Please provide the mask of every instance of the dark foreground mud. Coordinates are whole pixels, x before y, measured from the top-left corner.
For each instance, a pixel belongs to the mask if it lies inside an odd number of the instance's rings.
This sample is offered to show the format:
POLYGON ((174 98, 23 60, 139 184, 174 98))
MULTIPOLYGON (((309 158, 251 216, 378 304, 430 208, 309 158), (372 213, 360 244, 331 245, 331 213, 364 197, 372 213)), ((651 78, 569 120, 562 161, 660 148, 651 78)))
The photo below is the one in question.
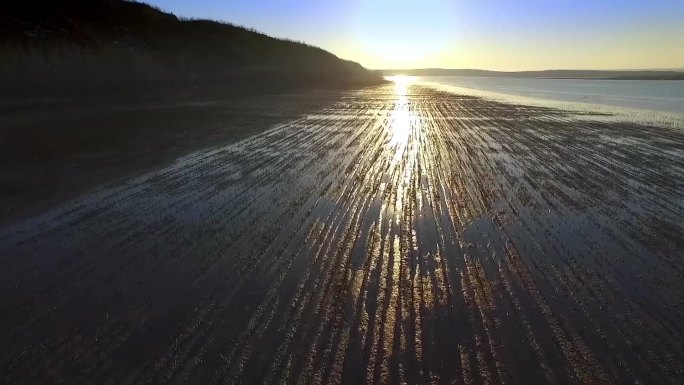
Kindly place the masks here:
POLYGON ((234 145, 189 155, 170 167, 109 187, 36 217, 0 229, 0 339, 3 383, 133 384, 156 383, 276 383, 635 384, 676 384, 684 381, 684 131, 594 120, 557 110, 516 106, 435 92, 416 86, 387 86, 350 94, 327 108, 234 145))
POLYGON ((238 94, 232 90, 222 94, 211 89, 202 88, 193 91, 181 90, 170 91, 152 90, 148 93, 69 98, 0 100, 0 222, 0 226, 35 214, 83 193, 103 183, 138 175, 171 164, 177 157, 199 150, 235 142, 264 131, 277 123, 290 120, 339 100, 340 91, 294 91, 290 94, 277 93, 271 94, 238 94))

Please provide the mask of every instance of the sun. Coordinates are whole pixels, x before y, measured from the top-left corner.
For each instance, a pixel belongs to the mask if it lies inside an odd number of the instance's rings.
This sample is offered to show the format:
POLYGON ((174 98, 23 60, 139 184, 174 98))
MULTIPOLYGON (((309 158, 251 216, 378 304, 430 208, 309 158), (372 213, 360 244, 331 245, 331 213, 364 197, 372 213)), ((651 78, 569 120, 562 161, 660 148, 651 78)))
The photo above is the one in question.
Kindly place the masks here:
POLYGON ((453 11, 453 2, 448 0, 424 0, 419 2, 410 0, 397 0, 392 2, 382 1, 362 1, 355 7, 353 21, 354 51, 364 64, 372 68, 387 69, 415 68, 428 66, 449 50, 453 43, 454 32, 453 11))

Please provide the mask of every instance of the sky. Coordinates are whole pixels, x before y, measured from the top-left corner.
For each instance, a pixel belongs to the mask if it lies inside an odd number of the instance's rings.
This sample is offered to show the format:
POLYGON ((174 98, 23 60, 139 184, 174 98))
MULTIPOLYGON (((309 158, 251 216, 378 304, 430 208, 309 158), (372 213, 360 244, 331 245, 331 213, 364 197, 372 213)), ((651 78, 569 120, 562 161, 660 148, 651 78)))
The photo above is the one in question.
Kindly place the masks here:
POLYGON ((643 69, 684 68, 684 0, 459 0, 385 1, 343 0, 323 1, 301 0, 148 0, 147 2, 179 16, 214 19, 254 28, 269 35, 302 41, 328 50, 342 58, 356 61, 370 69, 445 68, 472 68, 496 70, 586 69, 643 69))

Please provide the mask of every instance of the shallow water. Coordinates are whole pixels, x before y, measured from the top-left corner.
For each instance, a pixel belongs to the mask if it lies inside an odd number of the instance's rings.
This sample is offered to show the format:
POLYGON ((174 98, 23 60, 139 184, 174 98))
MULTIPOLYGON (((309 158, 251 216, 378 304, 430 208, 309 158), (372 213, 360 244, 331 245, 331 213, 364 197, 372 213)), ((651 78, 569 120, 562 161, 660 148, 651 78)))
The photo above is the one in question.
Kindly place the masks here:
POLYGON ((684 81, 672 80, 597 80, 575 79, 546 79, 478 77, 444 76, 422 77, 421 80, 452 86, 463 87, 472 89, 546 100, 554 100, 575 103, 583 103, 635 109, 650 110, 684 114, 684 81))

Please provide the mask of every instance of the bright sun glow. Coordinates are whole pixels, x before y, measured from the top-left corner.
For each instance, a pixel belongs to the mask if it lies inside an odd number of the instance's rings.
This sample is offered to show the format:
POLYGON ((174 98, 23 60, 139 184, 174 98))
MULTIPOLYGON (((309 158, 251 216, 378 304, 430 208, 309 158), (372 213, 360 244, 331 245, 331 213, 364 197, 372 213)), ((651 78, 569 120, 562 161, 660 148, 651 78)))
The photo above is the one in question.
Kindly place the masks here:
POLYGON ((351 19, 354 43, 349 45, 350 54, 369 68, 412 68, 428 66, 453 45, 454 28, 453 17, 455 10, 454 2, 449 0, 396 0, 391 2, 387 1, 352 1, 355 5, 350 15, 351 19))
POLYGON ((416 81, 416 77, 412 76, 400 75, 396 75, 394 76, 390 76, 386 77, 386 79, 395 83, 395 92, 397 96, 406 96, 406 93, 408 85, 416 81))
POLYGON ((395 155, 392 162, 396 164, 403 158, 409 146, 409 141, 413 130, 418 130, 419 122, 411 112, 411 108, 409 98, 407 95, 408 87, 411 83, 415 82, 416 78, 412 76, 398 75, 394 76, 388 76, 387 79, 395 83, 395 105, 391 116, 390 133, 391 137, 389 145, 394 147, 395 155))

